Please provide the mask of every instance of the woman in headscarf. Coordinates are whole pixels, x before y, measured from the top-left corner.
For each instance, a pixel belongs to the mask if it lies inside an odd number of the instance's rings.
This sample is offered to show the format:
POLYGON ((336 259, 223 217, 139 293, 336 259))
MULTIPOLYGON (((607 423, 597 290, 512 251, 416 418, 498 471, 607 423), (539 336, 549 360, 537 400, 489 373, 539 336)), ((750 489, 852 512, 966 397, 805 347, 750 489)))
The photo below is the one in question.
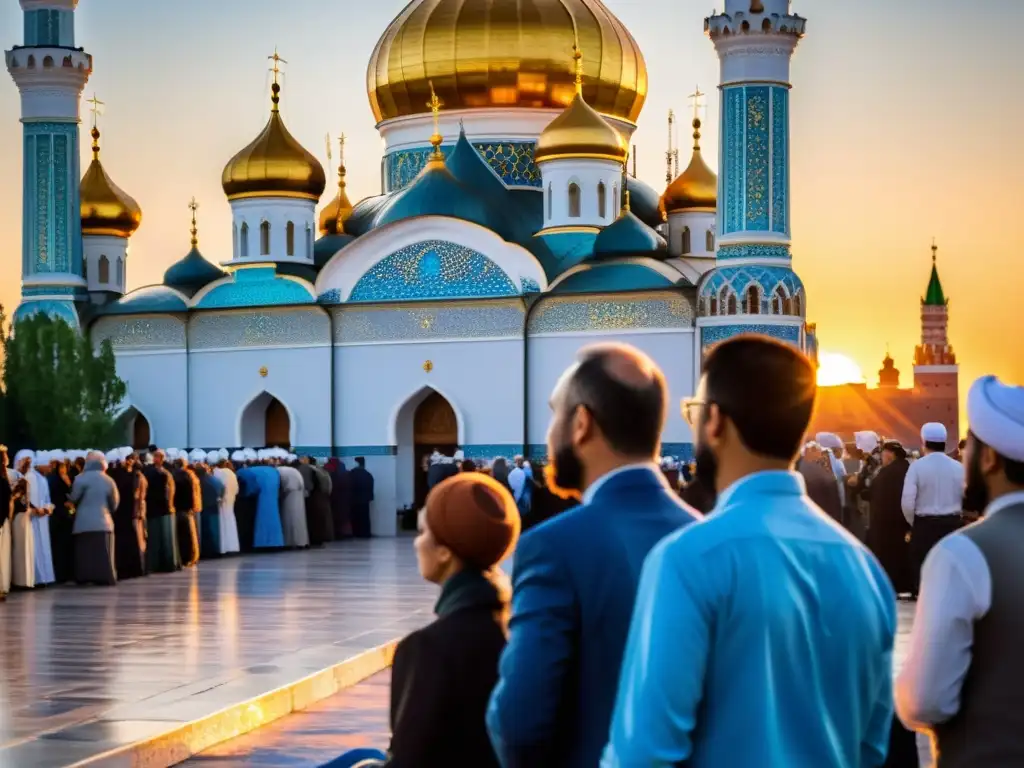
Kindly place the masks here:
POLYGON ((316 459, 310 455, 305 466, 312 472, 313 480, 310 495, 307 501, 307 519, 311 545, 318 546, 334 540, 334 529, 331 508, 332 481, 330 476, 325 469, 317 465, 316 459))
POLYGON ((509 482, 509 474, 510 472, 507 461, 504 457, 498 457, 493 460, 491 471, 491 476, 498 482, 507 489, 510 489, 509 482))
MULTIPOLYGON (((219 511, 220 537, 220 554, 231 554, 240 552, 239 535, 235 513, 235 505, 239 490, 237 478, 228 461, 229 455, 226 448, 217 453, 216 467, 213 471, 214 476, 220 481, 224 488, 219 511)), ((215 466, 211 459, 211 467, 215 466)))
POLYGON ((887 573, 897 595, 911 592, 915 586, 910 560, 910 546, 908 538, 912 530, 903 513, 901 500, 904 481, 910 466, 905 449, 896 441, 885 441, 882 450, 882 466, 870 484, 869 493, 870 512, 867 544, 887 573))
POLYGON ((294 461, 291 465, 282 464, 277 467, 280 477, 281 519, 285 546, 291 548, 309 548, 310 541, 305 508, 305 482, 296 466, 297 462, 286 455, 286 459, 294 461))
POLYGON ((108 586, 116 585, 117 578, 115 555, 115 533, 114 514, 120 502, 117 484, 106 474, 106 459, 102 453, 95 451, 88 455, 83 472, 75 479, 69 499, 76 505, 74 529, 75 563, 75 580, 80 584, 90 583, 108 586))
POLYGON ((69 463, 63 454, 53 453, 51 457, 51 470, 47 478, 53 511, 49 519, 49 524, 55 580, 58 584, 69 582, 74 578, 73 544, 74 508, 69 499, 72 483, 68 470, 69 463))
POLYGON ((833 472, 833 455, 826 449, 814 442, 806 444, 796 466, 797 471, 803 475, 807 493, 810 499, 838 523, 842 525, 842 503, 836 478, 833 472))
POLYGON ((120 579, 138 578, 145 574, 145 539, 136 516, 136 480, 134 472, 135 457, 130 453, 122 459, 123 451, 112 451, 107 457, 108 462, 114 459, 107 472, 117 487, 119 502, 114 512, 115 558, 117 574, 120 579))

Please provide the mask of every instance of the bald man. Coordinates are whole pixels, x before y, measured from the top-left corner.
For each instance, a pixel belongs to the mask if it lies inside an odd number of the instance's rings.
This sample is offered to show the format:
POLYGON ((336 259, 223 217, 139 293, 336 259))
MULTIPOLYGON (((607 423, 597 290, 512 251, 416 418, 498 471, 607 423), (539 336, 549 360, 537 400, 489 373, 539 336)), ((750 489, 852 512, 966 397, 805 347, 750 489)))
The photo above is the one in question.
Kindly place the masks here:
POLYGON ((521 538, 514 560, 514 590, 509 642, 500 662, 500 678, 490 703, 486 724, 502 766, 594 767, 607 740, 620 667, 644 557, 660 539, 698 519, 699 514, 684 505, 668 485, 657 464, 667 396, 664 377, 653 361, 636 349, 623 345, 602 345, 583 349, 574 365, 563 374, 551 397, 552 418, 547 439, 548 456, 547 481, 555 493, 574 493, 582 504, 536 527, 521 538))

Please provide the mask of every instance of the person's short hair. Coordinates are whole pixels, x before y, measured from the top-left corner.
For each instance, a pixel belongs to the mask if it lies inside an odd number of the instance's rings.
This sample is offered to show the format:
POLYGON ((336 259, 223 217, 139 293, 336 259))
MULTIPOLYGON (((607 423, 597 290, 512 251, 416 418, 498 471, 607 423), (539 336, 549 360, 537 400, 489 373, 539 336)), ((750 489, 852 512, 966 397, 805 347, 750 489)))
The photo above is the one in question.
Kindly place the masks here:
POLYGON ((943 441, 925 441, 924 447, 928 450, 932 452, 945 452, 946 447, 946 443, 943 441))
POLYGON ((359 457, 355 457, 355 462, 358 466, 363 467, 365 466, 365 458, 361 456, 357 456, 359 457))
POLYGON ((893 453, 897 459, 907 459, 907 452, 900 442, 893 440, 887 440, 882 445, 882 450, 893 453))
POLYGON ((733 422, 744 445, 753 453, 777 459, 792 460, 798 455, 804 436, 813 414, 817 390, 815 369, 811 361, 794 346, 763 336, 748 334, 731 339, 715 346, 704 360, 703 373, 706 378, 706 405, 716 404, 724 416, 733 422))
POLYGON ((639 350, 624 345, 608 344, 585 348, 580 354, 579 363, 570 380, 567 402, 570 408, 585 406, 613 450, 626 456, 647 456, 655 453, 659 444, 665 420, 667 389, 663 375, 658 366, 639 350), (616 371, 618 361, 627 356, 632 357, 629 363, 638 375, 632 381, 622 372, 616 371))

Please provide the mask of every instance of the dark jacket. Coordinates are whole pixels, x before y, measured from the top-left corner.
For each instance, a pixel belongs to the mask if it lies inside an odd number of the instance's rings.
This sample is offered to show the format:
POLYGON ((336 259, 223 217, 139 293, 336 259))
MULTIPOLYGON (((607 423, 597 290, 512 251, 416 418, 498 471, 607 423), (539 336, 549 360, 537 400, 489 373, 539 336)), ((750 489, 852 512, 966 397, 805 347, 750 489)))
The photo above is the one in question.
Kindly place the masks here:
POLYGON ((816 462, 801 459, 798 463, 797 469, 804 478, 807 494, 813 502, 834 520, 838 522, 842 522, 842 503, 837 480, 830 470, 816 462))
POLYGON ((505 768, 595 768, 608 739, 622 660, 644 559, 657 541, 700 518, 699 513, 684 505, 657 467, 629 468, 603 480, 590 502, 563 513, 534 528, 521 538, 514 559, 514 590, 509 643, 501 658, 499 679, 488 710, 487 725, 505 768))
POLYGON ((488 699, 497 680, 498 659, 506 641, 504 620, 508 606, 508 587, 501 584, 498 577, 486 576, 474 571, 462 571, 446 581, 436 607, 437 620, 403 639, 397 648, 392 671, 391 706, 392 738, 388 768, 424 768, 428 766, 451 768, 497 768, 498 764, 485 727, 485 715, 488 699))
POLYGON ((911 571, 909 535, 913 530, 902 512, 902 494, 905 477, 909 469, 909 462, 905 459, 896 459, 877 473, 868 490, 870 505, 869 526, 867 536, 867 545, 885 570, 897 594, 914 590, 914 579, 911 571))
POLYGON ((347 474, 349 474, 351 491, 351 503, 359 505, 369 505, 374 499, 374 479, 371 473, 364 468, 357 466, 347 474))
POLYGON ((148 483, 146 497, 147 517, 152 518, 168 516, 174 514, 174 504, 175 486, 173 478, 169 470, 164 466, 149 465, 143 471, 148 483))

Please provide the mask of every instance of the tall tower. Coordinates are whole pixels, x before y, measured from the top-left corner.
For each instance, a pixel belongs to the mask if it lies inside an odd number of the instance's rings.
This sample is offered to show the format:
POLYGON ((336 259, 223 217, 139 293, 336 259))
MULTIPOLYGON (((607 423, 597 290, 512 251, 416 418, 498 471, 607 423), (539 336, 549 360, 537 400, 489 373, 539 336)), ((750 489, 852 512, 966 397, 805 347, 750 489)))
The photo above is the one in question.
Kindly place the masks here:
POLYGON ((79 185, 79 104, 81 93, 92 72, 92 56, 75 47, 74 15, 78 0, 19 0, 24 16, 24 44, 5 53, 7 67, 20 92, 24 143, 22 281, 22 301, 14 316, 15 320, 40 311, 61 317, 77 328, 79 323, 75 301, 86 297, 86 282, 83 277, 79 185))
POLYGON ((945 296, 937 270, 937 256, 938 246, 932 243, 932 268, 928 285, 924 296, 921 300, 921 342, 915 349, 914 374, 915 388, 924 389, 931 389, 948 386, 949 381, 943 381, 951 374, 955 380, 958 375, 958 367, 954 351, 948 340, 948 301, 945 296))
POLYGON ((802 283, 791 268, 791 244, 789 126, 790 60, 804 32, 806 20, 790 12, 790 0, 725 0, 725 11, 705 19, 705 28, 720 58, 721 125, 717 220, 718 239, 715 268, 700 282, 698 327, 702 328, 702 347, 741 333, 755 331, 781 339, 807 349, 808 344, 804 321, 806 299, 802 283))

